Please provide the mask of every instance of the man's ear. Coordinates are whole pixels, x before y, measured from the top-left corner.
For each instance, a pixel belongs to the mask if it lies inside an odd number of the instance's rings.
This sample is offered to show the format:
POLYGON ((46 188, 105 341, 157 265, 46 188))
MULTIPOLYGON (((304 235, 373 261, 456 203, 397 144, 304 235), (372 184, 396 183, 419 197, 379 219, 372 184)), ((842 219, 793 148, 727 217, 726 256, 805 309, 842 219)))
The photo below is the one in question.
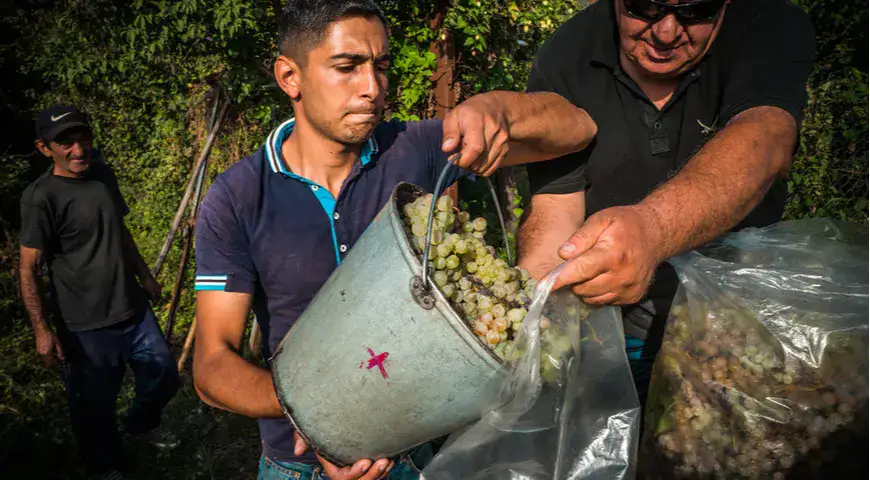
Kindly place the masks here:
POLYGON ((48 147, 42 139, 38 139, 35 141, 35 145, 37 149, 37 150, 45 156, 51 158, 52 156, 50 149, 48 147))
POLYGON ((281 54, 276 60, 274 67, 274 74, 278 85, 292 100, 297 101, 301 98, 301 69, 297 62, 291 58, 281 54))

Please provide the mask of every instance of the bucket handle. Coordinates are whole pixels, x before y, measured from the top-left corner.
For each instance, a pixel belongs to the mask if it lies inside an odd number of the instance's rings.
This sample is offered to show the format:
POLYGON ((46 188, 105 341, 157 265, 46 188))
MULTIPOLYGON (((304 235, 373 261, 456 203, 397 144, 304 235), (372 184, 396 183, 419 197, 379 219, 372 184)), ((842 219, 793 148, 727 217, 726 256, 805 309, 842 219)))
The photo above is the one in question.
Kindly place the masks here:
MULTIPOLYGON (((434 299, 426 295, 420 298, 420 294, 429 292, 428 261, 431 242, 433 222, 437 201, 445 187, 444 184, 448 171, 460 154, 456 154, 448 158, 447 163, 442 170, 436 183, 428 217, 427 224, 425 248, 423 250, 422 271, 421 278, 415 279, 412 283, 412 291, 419 304, 427 309, 431 309, 434 305, 434 299)), ((505 249, 509 265, 513 266, 513 262, 512 255, 504 218, 497 195, 497 193, 489 178, 483 177, 488 186, 494 202, 502 231, 505 249)))

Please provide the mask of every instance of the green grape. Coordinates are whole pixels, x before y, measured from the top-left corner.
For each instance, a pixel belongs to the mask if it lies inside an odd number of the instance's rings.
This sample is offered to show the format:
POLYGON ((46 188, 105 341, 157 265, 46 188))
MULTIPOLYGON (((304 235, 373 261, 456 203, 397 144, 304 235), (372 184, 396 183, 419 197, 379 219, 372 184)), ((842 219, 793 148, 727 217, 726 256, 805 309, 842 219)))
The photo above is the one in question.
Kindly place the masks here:
POLYGON ((437 216, 437 220, 440 224, 446 228, 452 228, 455 220, 455 215, 451 212, 438 212, 437 216))
POLYGON ((412 226, 412 232, 415 237, 423 237, 426 233, 426 226, 420 223, 413 223, 412 226))
POLYGON ((428 221, 428 217, 429 211, 428 206, 424 205, 422 203, 418 205, 416 213, 417 218, 419 218, 424 224, 428 221))
POLYGON ((478 320, 474 322, 474 331, 477 335, 484 336, 488 333, 489 329, 487 325, 483 322, 479 320, 478 320))
POLYGON ((509 327, 509 322, 503 317, 496 317, 493 321, 491 327, 499 332, 503 332, 509 327))
POLYGON ((502 259, 497 257, 495 247, 486 244, 487 220, 482 217, 472 219, 468 212, 456 210, 450 197, 445 195, 437 199, 428 194, 402 207, 404 228, 415 250, 421 252, 428 247, 432 281, 454 309, 485 343, 502 358, 508 358, 514 333, 521 329, 526 310, 508 306, 518 304, 527 305, 534 292, 535 283, 524 269, 511 267, 502 259), (429 208, 432 201, 436 202, 436 211, 431 228, 431 245, 425 245, 429 208))
POLYGON ((492 302, 490 298, 486 296, 482 295, 478 295, 477 302, 478 309, 482 311, 489 311, 492 306, 492 302))
POLYGON ((451 197, 446 195, 442 195, 438 200, 436 204, 436 208, 441 212, 450 212, 453 207, 453 202, 451 197))
POLYGON ((422 253, 425 245, 425 239, 421 237, 414 237, 413 242, 412 242, 417 251, 422 253))
POLYGON ((437 226, 432 226, 431 245, 437 245, 441 244, 444 238, 444 233, 441 228, 437 226))
POLYGON ((410 220, 414 216, 415 208, 415 203, 409 203, 404 205, 403 209, 404 215, 406 220, 410 220))
POLYGON ((508 321, 512 323, 516 323, 521 322, 524 318, 526 313, 525 309, 518 308, 514 308, 507 312, 507 317, 508 321))
POLYGON ((459 263, 459 258, 455 255, 450 255, 447 259, 447 267, 451 269, 453 269, 458 268, 460 261, 459 263))
POLYGON ((519 277, 522 282, 525 282, 529 280, 530 276, 529 272, 525 269, 520 267, 516 267, 519 272, 519 277))
POLYGON ((461 239, 457 239, 454 245, 454 250, 459 254, 464 254, 468 252, 468 245, 466 241, 461 239))

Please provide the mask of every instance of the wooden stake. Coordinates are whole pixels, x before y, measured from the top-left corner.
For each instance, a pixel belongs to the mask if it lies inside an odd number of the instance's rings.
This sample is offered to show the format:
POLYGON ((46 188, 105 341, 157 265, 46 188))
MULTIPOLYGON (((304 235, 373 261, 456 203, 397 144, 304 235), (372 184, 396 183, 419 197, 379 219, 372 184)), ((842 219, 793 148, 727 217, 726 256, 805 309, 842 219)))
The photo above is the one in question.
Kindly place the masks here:
POLYGON ((228 101, 224 103, 218 116, 214 127, 208 135, 205 146, 196 165, 193 170, 169 232, 157 260, 152 272, 155 278, 159 275, 175 235, 181 223, 184 214, 190 201, 198 175, 204 163, 207 159, 213 146, 216 136, 225 118, 231 103, 228 101))
POLYGON ((193 343, 195 335, 196 327, 196 319, 195 317, 188 331, 182 351, 180 356, 178 360, 177 368, 179 373, 183 371, 185 364, 193 343))
POLYGON ((178 305, 179 305, 185 272, 187 266, 190 249, 193 242, 194 229, 194 225, 189 225, 185 230, 183 237, 183 248, 177 271, 165 327, 164 335, 167 341, 171 341, 173 327, 178 305))

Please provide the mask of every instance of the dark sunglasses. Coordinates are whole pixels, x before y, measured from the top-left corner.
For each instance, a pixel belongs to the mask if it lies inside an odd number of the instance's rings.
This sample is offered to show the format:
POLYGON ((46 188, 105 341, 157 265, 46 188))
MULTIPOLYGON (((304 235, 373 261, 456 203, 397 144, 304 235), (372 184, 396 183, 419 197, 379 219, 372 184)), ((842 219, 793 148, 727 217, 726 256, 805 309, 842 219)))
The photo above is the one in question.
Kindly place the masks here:
POLYGON ((624 0, 625 7, 629 14, 637 18, 650 22, 656 22, 672 12, 680 23, 686 25, 704 22, 713 19, 723 7, 727 0, 702 0, 690 3, 671 4, 657 0, 624 0))

